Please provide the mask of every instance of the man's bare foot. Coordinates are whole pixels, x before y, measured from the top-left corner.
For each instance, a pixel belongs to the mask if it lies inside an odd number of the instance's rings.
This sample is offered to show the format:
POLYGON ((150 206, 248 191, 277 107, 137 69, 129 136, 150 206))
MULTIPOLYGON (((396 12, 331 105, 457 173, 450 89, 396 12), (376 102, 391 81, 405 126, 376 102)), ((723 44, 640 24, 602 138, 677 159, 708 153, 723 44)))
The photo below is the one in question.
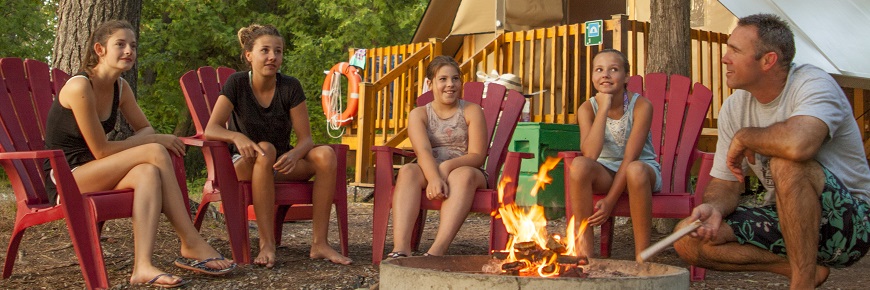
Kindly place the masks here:
MULTIPOLYGON (((209 245, 203 241, 203 244, 195 247, 182 244, 181 249, 181 256, 185 258, 192 259, 200 261, 210 259, 222 257, 222 255, 209 245)), ((234 261, 230 259, 215 259, 205 264, 209 268, 219 270, 230 268, 234 263, 234 261)))
POLYGON ((349 258, 342 255, 333 249, 327 244, 325 245, 312 245, 310 252, 310 259, 327 259, 333 263, 347 265, 351 264, 353 261, 349 258))
POLYGON ((815 283, 816 281, 815 287, 819 287, 824 283, 825 283, 829 275, 830 271, 828 267, 816 265, 816 274, 815 283))
POLYGON ((261 245, 259 254, 258 255, 253 262, 255 265, 259 265, 264 266, 269 269, 270 269, 274 266, 276 258, 276 250, 274 244, 270 246, 265 245, 261 245))

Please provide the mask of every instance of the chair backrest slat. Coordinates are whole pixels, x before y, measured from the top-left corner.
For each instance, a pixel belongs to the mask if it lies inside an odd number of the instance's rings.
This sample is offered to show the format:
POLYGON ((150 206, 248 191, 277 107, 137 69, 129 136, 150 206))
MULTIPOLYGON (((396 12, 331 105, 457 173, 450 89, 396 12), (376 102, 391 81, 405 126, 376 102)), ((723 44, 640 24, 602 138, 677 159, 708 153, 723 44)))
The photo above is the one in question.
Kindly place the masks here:
MULTIPOLYGON (((47 64, 34 60, 23 60, 16 58, 1 58, 0 63, 0 74, 3 78, 0 82, 0 127, 0 152, 11 152, 41 150, 45 148, 44 137, 47 114, 55 97, 69 76, 61 70, 49 68, 47 64)), ((3 161, 3 165, 12 182, 18 202, 30 205, 41 205, 49 202, 45 193, 44 184, 44 176, 41 162, 31 160, 3 161)))
POLYGON ((661 165, 663 182, 661 192, 687 192, 688 178, 694 161, 692 152, 696 148, 704 121, 712 99, 712 92, 700 83, 695 83, 694 88, 690 91, 691 79, 678 75, 669 75, 662 73, 651 73, 644 77, 638 76, 633 76, 629 79, 628 90, 635 92, 640 92, 651 101, 653 108, 652 124, 650 129, 657 160, 661 165))
POLYGON ((44 136, 46 120, 54 96, 51 78, 51 71, 49 68, 48 64, 35 60, 29 59, 24 62, 26 73, 33 100, 36 106, 36 113, 39 120, 38 124, 43 136, 44 136))
MULTIPOLYGON (((0 69, 3 73, 7 88, 11 96, 12 104, 16 113, 24 134, 19 136, 12 136, 24 138, 21 140, 15 140, 16 150, 26 151, 31 150, 39 150, 44 149, 44 145, 43 136, 39 125, 40 121, 37 117, 36 112, 35 105, 31 96, 31 85, 26 76, 23 60, 16 58, 4 58, 0 64, 0 69)), ((41 84, 42 87, 49 87, 50 83, 41 84)))
POLYGON ((198 135, 203 134, 209 120, 211 111, 215 104, 220 94, 220 90, 230 75, 236 71, 226 67, 220 67, 216 69, 212 67, 205 66, 200 68, 195 71, 191 70, 186 73, 180 78, 180 82, 189 110, 192 114, 192 118, 198 135))
POLYGON ((674 170, 684 170, 673 172, 674 180, 674 191, 683 192, 687 192, 688 181, 687 179, 691 171, 693 160, 693 152, 697 147, 702 129, 712 102, 712 91, 701 83, 695 83, 693 87, 692 94, 688 97, 686 111, 686 115, 680 142, 680 147, 676 150, 677 158, 674 163, 675 165, 674 170))

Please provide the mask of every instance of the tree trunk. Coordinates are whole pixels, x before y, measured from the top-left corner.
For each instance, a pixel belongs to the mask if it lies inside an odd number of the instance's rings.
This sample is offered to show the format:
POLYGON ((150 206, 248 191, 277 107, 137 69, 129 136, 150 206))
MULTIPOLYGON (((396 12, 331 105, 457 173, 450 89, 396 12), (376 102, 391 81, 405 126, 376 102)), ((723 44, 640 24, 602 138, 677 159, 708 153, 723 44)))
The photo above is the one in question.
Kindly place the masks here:
MULTIPOLYGON (((93 49, 86 46, 90 35, 95 28, 102 23, 110 20, 121 19, 129 21, 134 29, 134 33, 138 36, 142 0, 60 0, 57 13, 58 23, 56 37, 51 58, 53 66, 71 74, 75 74, 80 71, 81 61, 87 49, 93 49)), ((132 130, 122 115, 116 124, 114 133, 108 137, 113 140, 123 139, 132 135, 132 130)), ((137 91, 137 64, 132 69, 121 75, 130 85, 134 93, 137 91)))
MULTIPOLYGON (((650 0, 650 25, 647 66, 645 70, 646 73, 664 72, 670 74, 676 74, 691 77, 691 53, 690 16, 692 0, 650 0)), ((671 233, 679 219, 653 219, 653 228, 660 233, 671 233)))
POLYGON ((651 0, 650 5, 651 14, 648 51, 648 61, 646 69, 646 73, 664 72, 670 74, 676 74, 691 77, 691 51, 690 20, 691 0, 651 0))

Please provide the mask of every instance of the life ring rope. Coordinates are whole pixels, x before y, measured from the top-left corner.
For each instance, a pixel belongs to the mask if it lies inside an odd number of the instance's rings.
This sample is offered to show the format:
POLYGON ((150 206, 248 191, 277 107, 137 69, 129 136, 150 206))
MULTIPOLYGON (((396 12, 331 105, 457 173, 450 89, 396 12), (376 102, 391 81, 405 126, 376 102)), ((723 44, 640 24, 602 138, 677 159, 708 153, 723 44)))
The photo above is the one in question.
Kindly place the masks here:
MULTIPOLYGON (((343 111, 341 99, 342 94, 341 89, 340 78, 341 74, 338 72, 333 72, 330 92, 324 92, 331 96, 329 106, 332 112, 341 112, 343 111)), ((338 138, 342 137, 345 131, 344 127, 339 124, 353 120, 353 116, 346 119, 338 119, 340 114, 336 113, 331 116, 327 116, 326 123, 328 135, 333 138, 338 138), (337 135, 333 135, 332 131, 340 131, 337 135)))
POLYGON ((349 125, 354 118, 358 109, 359 97, 359 85, 361 78, 356 67, 350 65, 346 62, 341 62, 334 65, 326 74, 322 89, 322 105, 327 125, 327 133, 333 138, 338 138, 342 136, 344 132, 343 126, 349 125), (340 79, 341 74, 348 78, 348 99, 347 108, 342 108, 342 97, 340 79), (337 137, 333 135, 331 131, 340 131, 337 137))

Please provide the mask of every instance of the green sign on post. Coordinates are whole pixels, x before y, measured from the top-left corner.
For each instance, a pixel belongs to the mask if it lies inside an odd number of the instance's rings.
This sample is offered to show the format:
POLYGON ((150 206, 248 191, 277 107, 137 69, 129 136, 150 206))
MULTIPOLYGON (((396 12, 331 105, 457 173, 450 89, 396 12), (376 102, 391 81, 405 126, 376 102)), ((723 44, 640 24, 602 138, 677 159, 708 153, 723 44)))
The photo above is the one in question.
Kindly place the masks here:
POLYGON ((584 37, 586 46, 590 46, 601 45, 603 38, 603 20, 594 20, 585 22, 585 32, 584 37))

